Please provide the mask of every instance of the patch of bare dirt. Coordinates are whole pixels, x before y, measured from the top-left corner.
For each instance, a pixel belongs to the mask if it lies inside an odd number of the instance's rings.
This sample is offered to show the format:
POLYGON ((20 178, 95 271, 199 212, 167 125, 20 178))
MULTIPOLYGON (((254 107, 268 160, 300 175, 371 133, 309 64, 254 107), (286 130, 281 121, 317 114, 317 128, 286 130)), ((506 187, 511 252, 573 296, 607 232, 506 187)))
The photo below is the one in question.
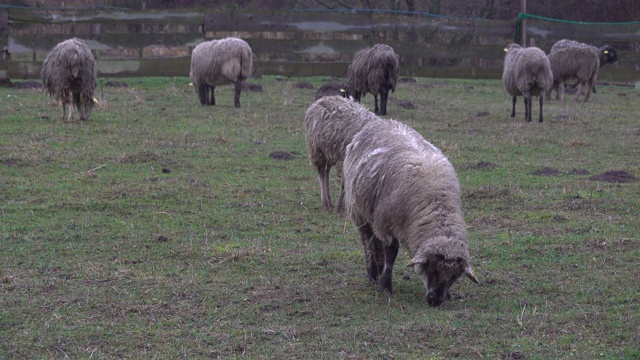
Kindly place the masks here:
POLYGON ((0 161, 0 165, 2 165, 8 167, 16 167, 29 166, 28 162, 22 159, 18 158, 7 158, 5 159, 1 159, 0 161))
POLYGON ((477 117, 484 117, 490 115, 490 113, 485 111, 481 111, 476 114, 477 117))
POLYGON ((299 82, 294 85, 295 88, 304 89, 314 89, 313 85, 307 82, 299 82))
POLYGON ((625 171, 619 170, 612 170, 601 174, 592 176, 587 179, 594 181, 599 181, 619 183, 624 183, 633 182, 637 180, 635 176, 625 171))
POLYGON ((253 83, 249 83, 245 82, 244 84, 243 82, 242 90, 252 92, 263 92, 263 87, 259 84, 253 83))
POLYGON ((399 107, 406 109, 416 109, 416 106, 411 101, 407 100, 400 100, 394 97, 389 97, 389 100, 395 104, 399 107))
POLYGON ((529 173, 530 175, 547 176, 559 176, 561 172, 557 169, 548 167, 544 167, 544 168, 529 173))
POLYGON ((320 87, 316 92, 316 99, 318 99, 325 96, 340 95, 340 90, 345 88, 345 84, 337 83, 329 83, 320 87))
POLYGON ((291 160, 295 158, 295 154, 294 156, 292 153, 284 151, 273 151, 269 156, 274 159, 279 160, 291 160))

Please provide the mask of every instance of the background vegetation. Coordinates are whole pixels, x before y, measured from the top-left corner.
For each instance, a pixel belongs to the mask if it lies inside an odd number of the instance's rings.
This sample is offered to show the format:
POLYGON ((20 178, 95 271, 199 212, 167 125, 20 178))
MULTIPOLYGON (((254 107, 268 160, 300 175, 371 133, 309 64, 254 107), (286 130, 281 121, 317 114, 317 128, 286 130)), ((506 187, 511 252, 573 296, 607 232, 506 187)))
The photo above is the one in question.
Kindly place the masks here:
MULTIPOLYGON (((462 279, 453 289, 453 299, 437 309, 426 305, 424 289, 417 276, 402 265, 410 258, 403 249, 399 255, 391 297, 365 280, 364 260, 357 234, 345 216, 321 211, 318 183, 306 157, 302 120, 320 85, 345 79, 265 77, 251 80, 253 90, 242 93, 242 109, 233 109, 232 87, 219 87, 216 107, 201 107, 186 78, 127 78, 125 87, 108 86, 105 79, 100 80, 99 103, 89 122, 61 122, 61 108, 39 90, 0 87, 0 358, 229 358, 498 358, 509 359, 568 358, 636 359, 640 356, 639 230, 640 184, 632 176, 640 174, 640 125, 637 117, 638 89, 600 85, 589 103, 547 102, 544 123, 525 123, 521 98, 516 119, 510 118, 510 102, 499 81, 405 79, 389 102, 389 116, 410 124, 448 155, 460 178, 473 265, 481 285, 462 279), (286 161, 277 150, 294 156, 286 161)), ((362 102, 371 108, 373 100, 369 94, 362 102)))

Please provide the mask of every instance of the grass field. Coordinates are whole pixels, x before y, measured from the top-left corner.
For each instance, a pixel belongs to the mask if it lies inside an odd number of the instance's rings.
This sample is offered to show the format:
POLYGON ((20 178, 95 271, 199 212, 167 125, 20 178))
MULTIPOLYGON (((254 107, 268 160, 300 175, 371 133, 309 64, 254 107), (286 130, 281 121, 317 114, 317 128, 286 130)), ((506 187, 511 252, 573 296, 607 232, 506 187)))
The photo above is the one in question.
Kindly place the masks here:
MULTIPOLYGON (((640 359, 640 182, 629 176, 640 177, 639 89, 599 85, 589 104, 549 101, 545 107, 545 123, 525 123, 521 98, 516 119, 510 117, 510 101, 499 81, 469 81, 421 78, 399 84, 389 104, 389 116, 411 125, 449 157, 461 181, 472 263, 481 285, 462 279, 452 288, 453 299, 437 309, 426 304, 424 287, 417 276, 404 265, 410 257, 401 249, 394 277, 394 295, 385 294, 365 279, 364 257, 357 232, 345 216, 321 211, 318 182, 305 154, 303 116, 321 84, 345 79, 310 78, 285 80, 267 77, 250 80, 265 90, 242 93, 242 109, 233 109, 232 86, 218 87, 216 107, 201 107, 187 78, 118 79, 128 87, 107 87, 103 78, 98 93, 99 102, 89 122, 62 122, 60 106, 38 90, 0 87, 0 359, 160 358, 461 359, 640 359), (294 155, 289 161, 269 156, 277 150, 294 155), (299 88, 301 82, 312 84, 314 89, 299 88)), ((372 109, 374 99, 368 94, 362 102, 372 109)), ((339 182, 333 182, 335 200, 339 182)))

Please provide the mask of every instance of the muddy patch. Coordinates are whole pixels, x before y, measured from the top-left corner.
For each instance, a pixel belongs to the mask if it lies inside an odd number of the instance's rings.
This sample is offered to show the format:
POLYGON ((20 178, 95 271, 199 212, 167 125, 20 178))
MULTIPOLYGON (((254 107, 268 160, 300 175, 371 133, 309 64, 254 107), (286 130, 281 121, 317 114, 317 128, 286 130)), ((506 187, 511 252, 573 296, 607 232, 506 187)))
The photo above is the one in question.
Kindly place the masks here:
POLYGON ((389 97, 389 100, 393 103, 399 107, 406 109, 416 109, 416 106, 411 101, 407 100, 401 100, 391 97, 389 97))
POLYGON ((625 171, 619 170, 612 170, 601 174, 592 176, 587 179, 594 181, 599 181, 619 183, 626 183, 633 182, 637 180, 635 176, 625 171))
POLYGON ((477 117, 482 117, 489 116, 490 114, 490 113, 485 111, 481 111, 476 114, 477 117))
POLYGON ((404 77, 405 78, 401 78, 397 81, 400 83, 405 84, 417 83, 417 80, 416 80, 412 78, 404 77))
POLYGON ((544 167, 544 168, 529 173, 530 175, 543 176, 559 176, 561 172, 557 169, 548 167, 544 167))

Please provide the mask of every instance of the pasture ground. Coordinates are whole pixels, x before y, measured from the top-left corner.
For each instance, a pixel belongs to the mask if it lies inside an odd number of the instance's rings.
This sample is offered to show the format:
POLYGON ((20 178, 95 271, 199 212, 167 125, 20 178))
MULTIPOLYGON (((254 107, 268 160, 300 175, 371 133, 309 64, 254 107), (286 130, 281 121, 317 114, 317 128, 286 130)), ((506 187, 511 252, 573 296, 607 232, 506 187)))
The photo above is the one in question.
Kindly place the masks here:
MULTIPOLYGON (((318 183, 305 154, 303 116, 321 85, 345 79, 312 78, 284 79, 264 76, 241 96, 242 109, 233 109, 232 86, 218 87, 216 107, 201 107, 187 78, 117 79, 127 86, 106 86, 107 80, 101 78, 97 106, 89 122, 61 122, 61 107, 38 89, 0 87, 0 358, 206 358, 449 359, 453 358, 528 359, 640 359, 640 181, 640 121, 638 117, 639 90, 632 88, 599 85, 589 104, 547 101, 544 123, 524 123, 522 98, 517 101, 517 118, 509 118, 511 102, 498 81, 470 81, 422 78, 402 81, 389 102, 389 116, 411 125, 447 155, 456 169, 462 186, 472 263, 481 285, 462 279, 453 287, 453 299, 437 309, 426 305, 424 288, 417 276, 404 266, 410 256, 401 249, 394 276, 394 295, 385 294, 366 281, 363 254, 357 233, 345 216, 321 211, 318 183)), ((368 94, 362 102, 371 109, 374 99, 368 94)), ((537 119, 537 99, 532 114, 537 119)))

